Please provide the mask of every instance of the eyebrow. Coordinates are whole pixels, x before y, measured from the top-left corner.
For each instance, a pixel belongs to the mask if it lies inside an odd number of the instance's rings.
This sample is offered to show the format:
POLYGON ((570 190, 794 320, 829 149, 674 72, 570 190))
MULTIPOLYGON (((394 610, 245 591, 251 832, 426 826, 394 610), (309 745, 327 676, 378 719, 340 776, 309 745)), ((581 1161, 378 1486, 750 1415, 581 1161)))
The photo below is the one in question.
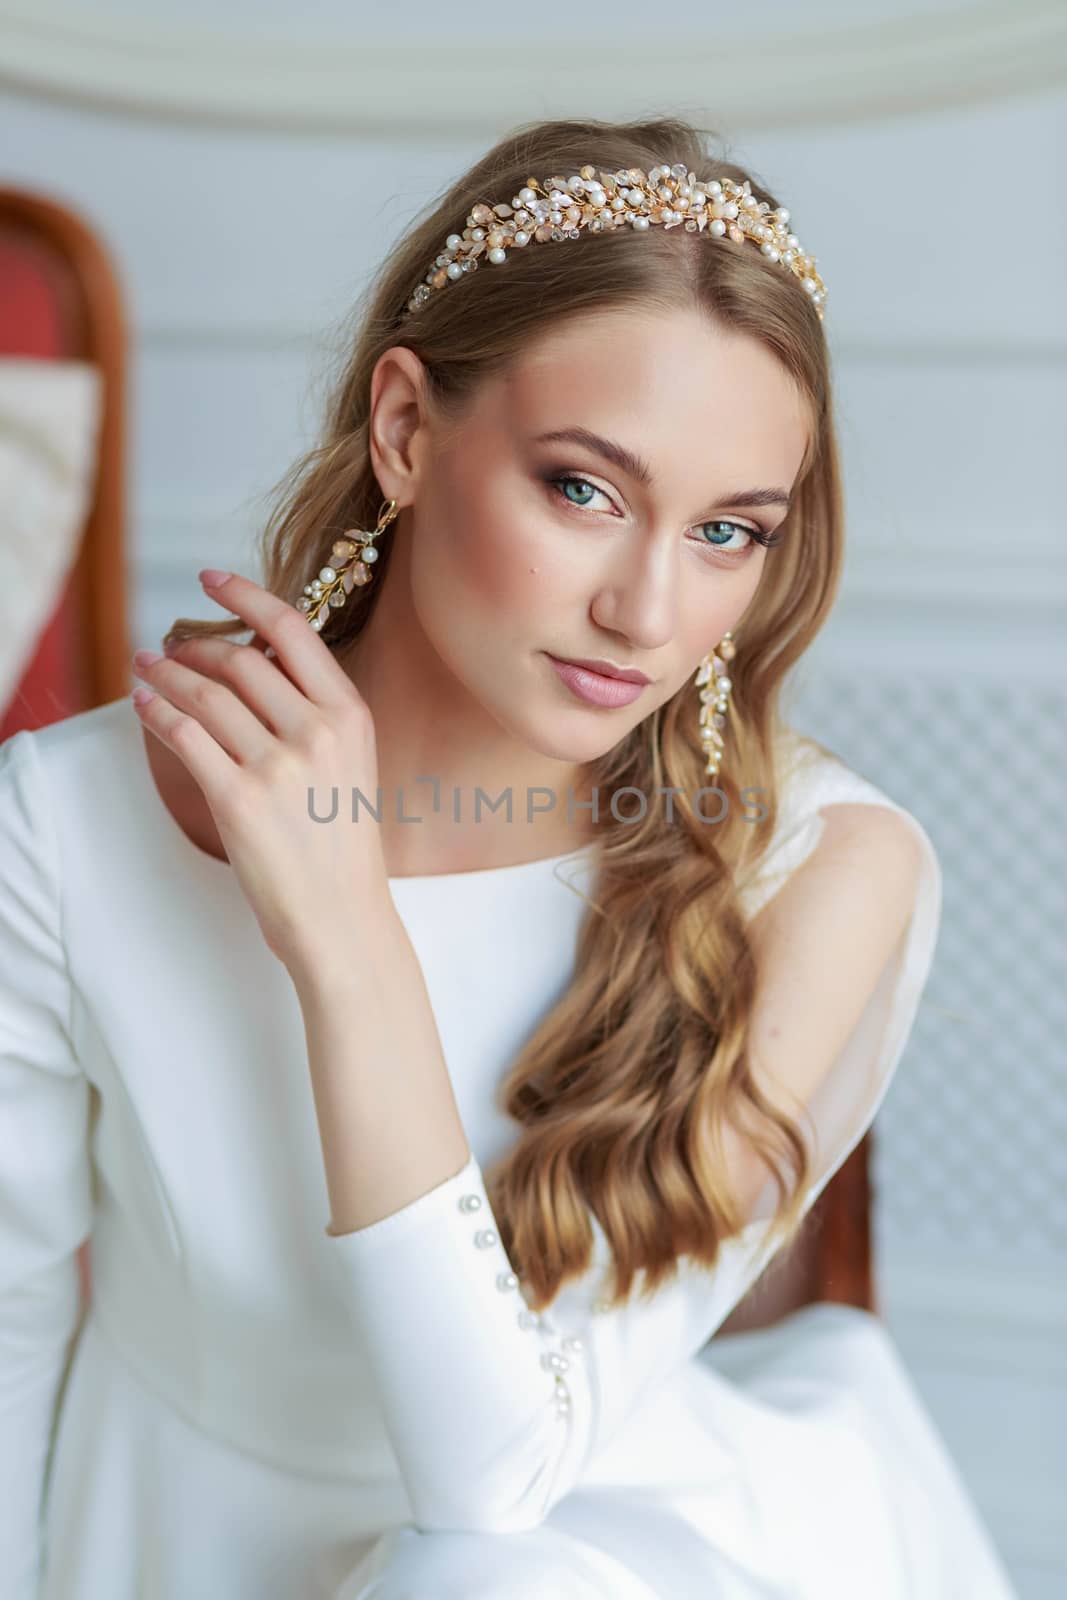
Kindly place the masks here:
MULTIPOLYGON (((623 445, 581 426, 571 426, 536 435, 535 442, 567 442, 575 444, 601 456, 644 486, 654 486, 654 477, 646 461, 623 445)), ((740 491, 723 496, 718 503, 722 505, 753 507, 778 504, 789 508, 790 494, 783 488, 773 487, 740 491)))

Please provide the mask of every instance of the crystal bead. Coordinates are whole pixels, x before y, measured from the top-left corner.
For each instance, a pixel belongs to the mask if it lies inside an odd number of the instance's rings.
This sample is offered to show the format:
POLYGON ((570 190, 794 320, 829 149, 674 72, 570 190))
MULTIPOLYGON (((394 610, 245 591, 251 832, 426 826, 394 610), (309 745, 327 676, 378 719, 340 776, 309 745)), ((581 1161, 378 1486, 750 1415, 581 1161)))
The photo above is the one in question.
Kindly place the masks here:
POLYGON ((346 601, 346 594, 343 589, 339 589, 332 592, 329 597, 328 603, 331 608, 339 608, 343 607, 346 601))
POLYGON ((497 1234, 491 1229, 484 1229, 477 1232, 474 1237, 474 1242, 477 1248, 489 1248, 497 1242, 497 1234))

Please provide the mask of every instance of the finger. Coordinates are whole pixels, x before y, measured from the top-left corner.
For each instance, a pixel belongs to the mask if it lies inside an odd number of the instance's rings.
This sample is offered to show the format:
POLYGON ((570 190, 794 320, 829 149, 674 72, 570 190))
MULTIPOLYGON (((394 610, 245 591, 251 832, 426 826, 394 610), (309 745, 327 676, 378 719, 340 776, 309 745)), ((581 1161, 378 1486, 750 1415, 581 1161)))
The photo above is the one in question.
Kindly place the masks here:
POLYGON ((177 755, 196 781, 209 802, 224 790, 226 784, 239 769, 229 756, 195 719, 176 709, 162 695, 147 688, 138 687, 132 702, 139 718, 157 738, 177 755), (143 694, 149 695, 145 701, 138 698, 143 694))
POLYGON ((259 718, 230 689, 188 666, 165 656, 149 661, 146 653, 137 652, 133 659, 134 670, 156 693, 165 697, 175 709, 194 718, 215 741, 239 765, 252 764, 261 760, 276 743, 274 736, 259 718))
POLYGON ((311 703, 322 709, 333 709, 350 702, 355 687, 335 660, 332 653, 309 624, 304 614, 249 579, 237 574, 229 574, 219 585, 204 584, 205 594, 239 616, 274 648, 278 659, 292 681, 311 703))
POLYGON ((308 701, 286 675, 276 660, 266 660, 264 649, 210 636, 183 640, 167 652, 167 657, 226 684, 279 738, 291 739, 307 722, 310 709, 308 701))

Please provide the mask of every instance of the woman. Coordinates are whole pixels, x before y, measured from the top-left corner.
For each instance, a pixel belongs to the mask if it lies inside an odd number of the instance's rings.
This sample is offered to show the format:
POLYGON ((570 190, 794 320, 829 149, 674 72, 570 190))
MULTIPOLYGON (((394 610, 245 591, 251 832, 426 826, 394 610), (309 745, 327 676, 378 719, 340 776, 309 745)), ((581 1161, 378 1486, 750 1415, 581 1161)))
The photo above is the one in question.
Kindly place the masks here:
POLYGON ((371 289, 318 446, 292 474, 264 537, 265 579, 203 574, 218 620, 177 622, 157 659, 136 662, 146 694, 15 737, 0 750, 2 1001, 3 1543, 12 1596, 60 1600, 472 1597, 991 1600, 1011 1594, 1000 1563, 879 1322, 865 1312, 813 1305, 759 1336, 701 1351, 869 1127, 905 1044, 937 939, 941 871, 927 835, 908 811, 780 717, 782 687, 829 613, 841 565, 843 522, 823 319, 825 286, 769 194, 680 120, 551 123, 523 127, 491 149, 394 248, 371 289), (92 1303, 79 1322, 74 1251, 92 1238, 92 1303))

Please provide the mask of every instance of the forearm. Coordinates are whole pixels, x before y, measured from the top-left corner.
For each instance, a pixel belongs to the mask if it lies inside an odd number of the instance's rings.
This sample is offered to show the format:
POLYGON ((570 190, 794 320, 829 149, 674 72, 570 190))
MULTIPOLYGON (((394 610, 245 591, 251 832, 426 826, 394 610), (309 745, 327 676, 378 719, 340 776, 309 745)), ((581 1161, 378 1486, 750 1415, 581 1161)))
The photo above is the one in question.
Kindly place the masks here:
POLYGON ((391 904, 365 919, 366 934, 345 947, 342 959, 310 961, 294 978, 304 1020, 311 1077, 331 1210, 330 1233, 342 1234, 364 1228, 396 1212, 460 1171, 470 1156, 422 969, 401 919, 391 904))

